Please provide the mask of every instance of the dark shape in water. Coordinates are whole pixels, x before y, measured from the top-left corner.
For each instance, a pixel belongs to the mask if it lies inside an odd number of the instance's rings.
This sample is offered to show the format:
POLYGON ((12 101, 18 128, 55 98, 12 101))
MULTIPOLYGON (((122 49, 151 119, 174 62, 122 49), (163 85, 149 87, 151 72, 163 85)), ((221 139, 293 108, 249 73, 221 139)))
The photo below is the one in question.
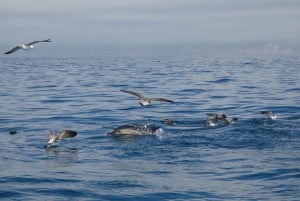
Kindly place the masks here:
POLYGON ((9 134, 13 135, 17 134, 17 131, 13 130, 12 130, 8 132, 10 133, 9 134))

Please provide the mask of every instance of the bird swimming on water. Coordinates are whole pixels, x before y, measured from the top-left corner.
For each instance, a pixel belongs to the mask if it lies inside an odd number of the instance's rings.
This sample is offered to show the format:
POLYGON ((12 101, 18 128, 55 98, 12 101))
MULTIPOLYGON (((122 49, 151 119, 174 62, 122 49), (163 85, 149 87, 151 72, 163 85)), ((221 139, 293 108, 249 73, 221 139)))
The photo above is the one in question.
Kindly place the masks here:
POLYGON ((64 130, 59 133, 61 134, 56 134, 52 131, 50 131, 49 135, 48 133, 47 142, 47 146, 52 145, 53 145, 55 141, 56 142, 61 140, 65 138, 72 138, 76 136, 77 134, 77 132, 72 130, 64 130))
POLYGON ((214 113, 206 113, 207 116, 211 116, 212 118, 208 120, 205 121, 205 126, 217 126, 219 121, 224 122, 222 123, 226 125, 233 124, 239 119, 235 117, 229 120, 228 121, 227 115, 223 114, 219 114, 221 115, 214 113))
POLYGON ((269 119, 270 119, 274 120, 278 117, 275 115, 270 111, 262 111, 261 113, 269 119))
POLYGON ((24 44, 20 44, 16 46, 12 49, 11 50, 4 53, 5 54, 10 54, 20 49, 27 50, 33 49, 35 47, 34 44, 42 42, 53 42, 49 39, 44 40, 35 41, 28 43, 24 44))
POLYGON ((137 92, 126 90, 120 90, 120 91, 136 96, 139 98, 140 98, 139 104, 142 106, 146 106, 150 105, 152 101, 157 101, 168 102, 173 103, 174 101, 164 98, 150 98, 146 97, 143 95, 137 92))
POLYGON ((10 133, 9 134, 13 135, 17 134, 17 131, 13 130, 12 130, 8 132, 10 133))

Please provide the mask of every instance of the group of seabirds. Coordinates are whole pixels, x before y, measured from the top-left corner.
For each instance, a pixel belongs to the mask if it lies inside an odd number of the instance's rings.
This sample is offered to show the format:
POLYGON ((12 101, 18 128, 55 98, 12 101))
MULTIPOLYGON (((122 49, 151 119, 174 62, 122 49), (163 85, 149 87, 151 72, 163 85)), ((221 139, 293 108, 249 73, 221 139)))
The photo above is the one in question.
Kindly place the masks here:
MULTIPOLYGON (((112 131, 107 133, 109 135, 118 136, 127 135, 125 136, 147 135, 153 135, 158 133, 162 133, 163 129, 158 126, 149 125, 145 124, 139 124, 137 125, 123 125, 116 128, 112 131)), ((225 114, 209 113, 205 114, 211 118, 204 121, 204 126, 211 127, 234 124, 239 118, 234 117, 230 119, 225 114)), ((78 132, 71 130, 62 130, 58 135, 52 131, 48 134, 47 139, 47 143, 46 147, 51 147, 54 143, 62 140, 66 138, 72 138, 76 136, 78 132)), ((166 102, 171 103, 175 103, 172 100, 164 98, 150 98, 145 96, 140 93, 134 91, 126 90, 119 90, 122 92, 133 95, 139 98, 139 104, 142 106, 148 106, 154 101, 166 102)), ((45 40, 40 40, 18 45, 3 54, 10 54, 16 51, 21 49, 25 50, 29 50, 34 48, 34 44, 44 42, 51 42, 50 38, 45 40)), ((278 117, 270 111, 262 111, 261 113, 267 118, 273 120, 278 117)), ((164 120, 164 124, 169 125, 175 125, 175 121, 169 118, 164 120)), ((17 134, 17 131, 12 130, 8 134, 17 134)))

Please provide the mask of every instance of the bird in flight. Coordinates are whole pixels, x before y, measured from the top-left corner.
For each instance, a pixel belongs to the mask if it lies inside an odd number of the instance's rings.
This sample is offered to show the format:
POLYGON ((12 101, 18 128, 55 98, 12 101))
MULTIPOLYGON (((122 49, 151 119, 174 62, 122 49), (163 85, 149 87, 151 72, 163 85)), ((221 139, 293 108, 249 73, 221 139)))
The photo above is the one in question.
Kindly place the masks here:
POLYGON ((71 138, 76 136, 77 134, 77 132, 72 130, 65 130, 61 131, 59 135, 55 134, 52 130, 48 135, 47 139, 47 143, 48 147, 49 145, 53 145, 55 141, 56 142, 59 141, 65 138, 71 138))
POLYGON ((168 102, 173 103, 174 101, 168 99, 162 98, 150 98, 146 97, 143 95, 137 92, 126 90, 121 90, 119 91, 124 92, 138 97, 139 98, 140 98, 139 104, 142 106, 146 106, 150 105, 152 101, 157 101, 168 102))
POLYGON ((53 42, 49 39, 45 39, 47 40, 34 41, 29 43, 24 44, 20 44, 16 46, 12 49, 11 50, 4 53, 5 54, 10 54, 20 49, 27 50, 33 49, 34 48, 34 44, 42 42, 53 42))

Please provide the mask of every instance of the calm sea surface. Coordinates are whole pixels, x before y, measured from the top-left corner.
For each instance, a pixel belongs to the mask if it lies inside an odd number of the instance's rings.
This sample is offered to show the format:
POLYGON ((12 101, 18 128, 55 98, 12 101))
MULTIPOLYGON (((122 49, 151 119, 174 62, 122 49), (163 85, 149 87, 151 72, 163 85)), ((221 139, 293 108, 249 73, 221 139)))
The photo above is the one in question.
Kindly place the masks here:
POLYGON ((195 54, 191 56, 179 56, 76 58, 17 58, 10 56, 0 57, 0 200, 7 200, 191 200, 299 200, 300 194, 300 58, 283 55, 277 56, 255 56, 239 55, 206 57, 195 54), (165 132, 160 136, 150 135, 124 139, 107 136, 108 132, 121 125, 144 123, 160 126, 165 132), (228 117, 237 117, 238 121, 234 125, 206 128, 203 123, 207 119, 206 112, 226 113, 228 117), (121 92, 120 89, 134 90, 151 97, 164 97, 175 101, 175 103, 154 102, 150 107, 140 107, 137 97, 121 92), (49 131, 59 132, 64 129, 76 130, 79 134, 74 138, 64 140, 49 148, 44 147, 49 131), (270 110, 277 114, 277 120, 266 119, 260 112, 264 110, 270 110), (170 126, 162 124, 165 118, 175 119, 176 125, 170 126), (14 136, 8 133, 13 130, 18 131, 14 136))

